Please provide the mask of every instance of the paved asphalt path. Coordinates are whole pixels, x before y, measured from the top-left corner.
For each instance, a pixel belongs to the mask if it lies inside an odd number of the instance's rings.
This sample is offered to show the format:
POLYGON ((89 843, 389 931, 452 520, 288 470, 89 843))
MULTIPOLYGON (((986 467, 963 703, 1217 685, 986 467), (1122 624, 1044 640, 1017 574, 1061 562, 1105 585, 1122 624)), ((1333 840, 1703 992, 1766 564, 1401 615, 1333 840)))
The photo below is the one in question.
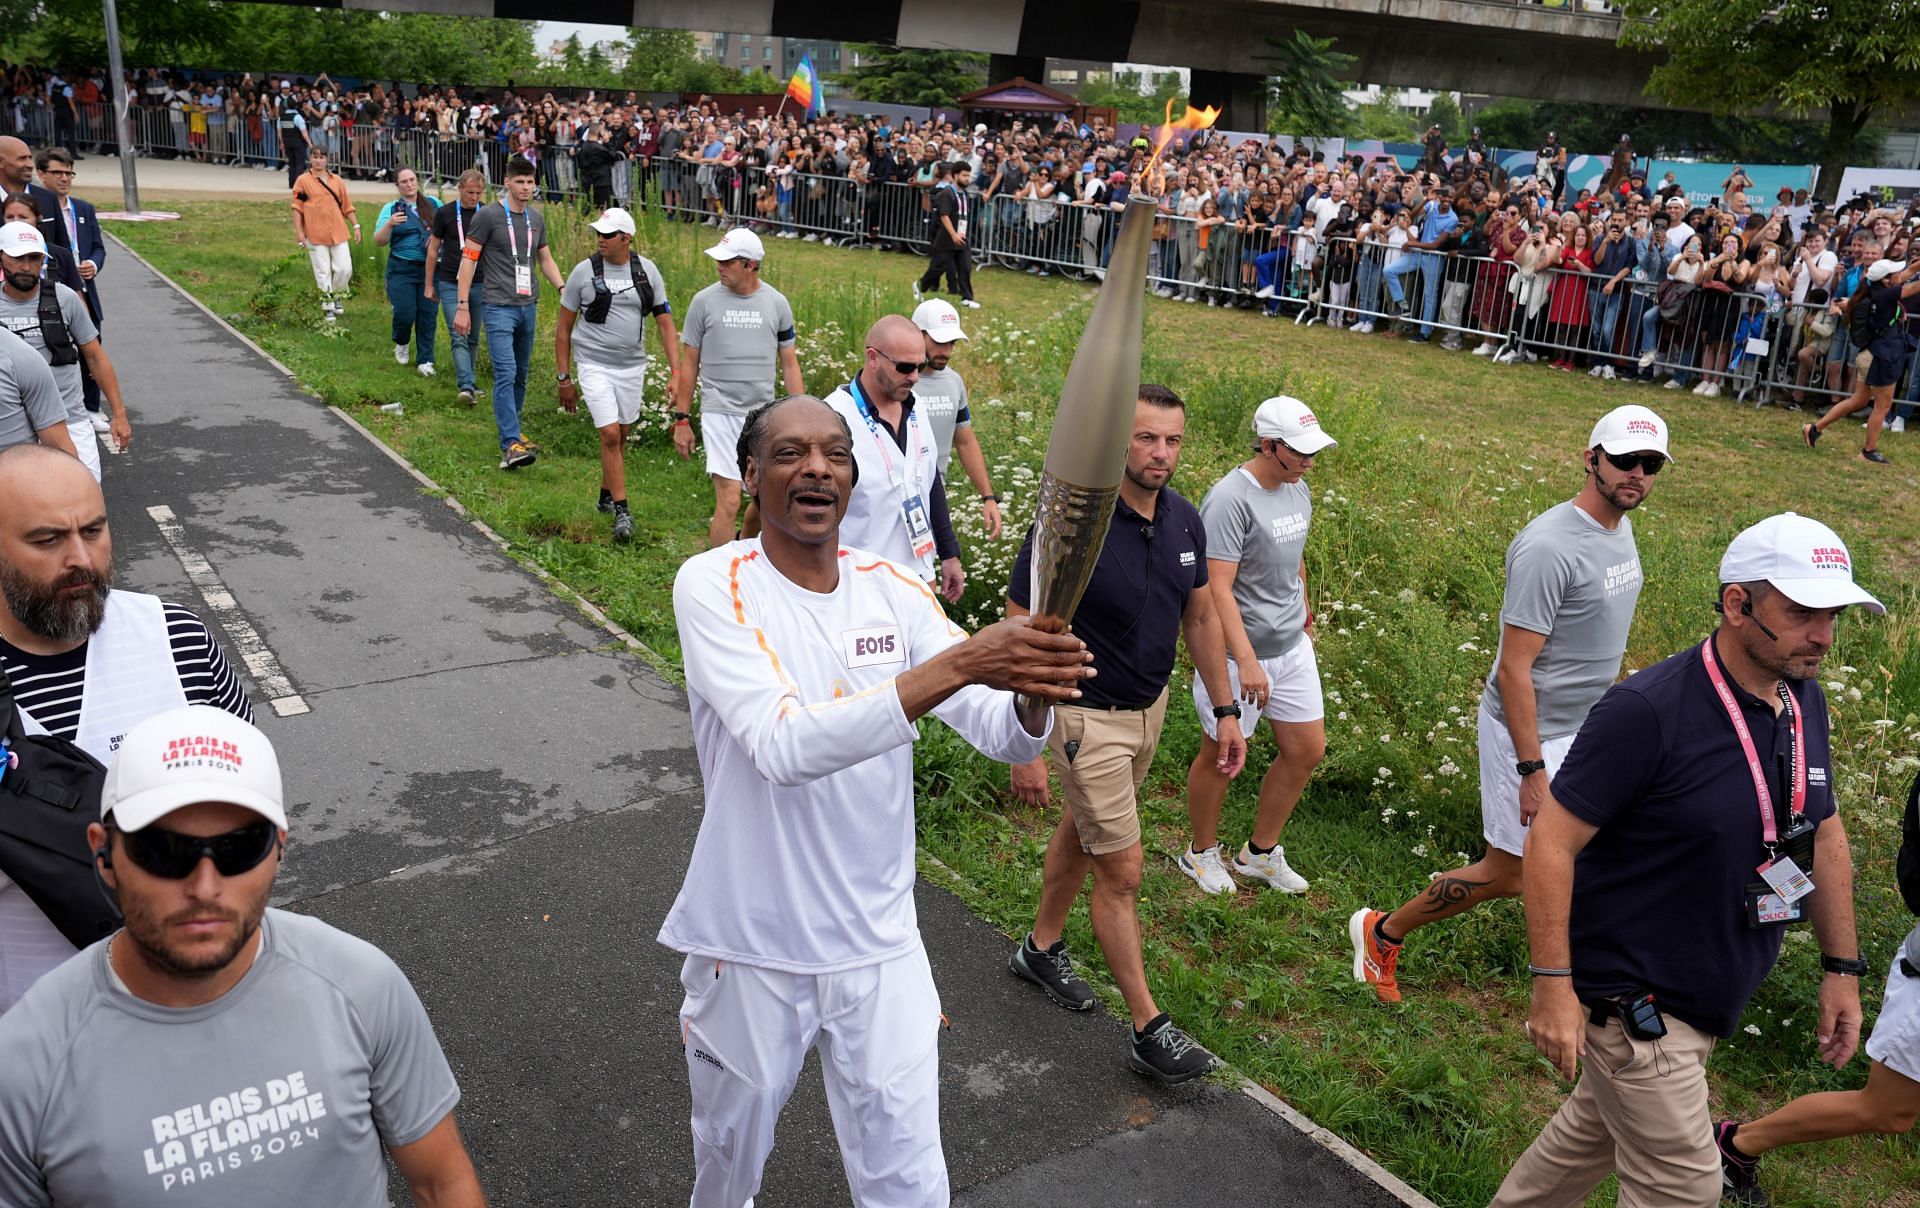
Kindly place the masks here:
MULTIPOLYGON (((509 559, 359 434, 123 252, 102 276, 107 338, 134 412, 135 452, 106 459, 118 581, 215 614, 147 509, 164 505, 179 519, 178 541, 203 557, 311 711, 277 717, 254 676, 249 685, 287 773, 292 840, 276 900, 370 939, 392 955, 418 986, 465 1091, 457 1114, 496 1205, 684 1205, 691 1180, 686 1077, 677 1029, 678 959, 652 939, 678 887, 702 811, 683 694, 509 559)), ((943 1130, 957 1203, 968 1208, 1039 1205, 1182 1205, 1214 1199, 1228 1179, 1238 1204, 1379 1206, 1400 1202, 1244 1093, 1217 1084, 1162 1090, 1124 1068, 1124 1025, 1100 1011, 1070 1016, 1006 973, 1010 943, 943 890, 921 886, 920 918, 952 1030, 942 1038, 943 1130)), ((808 1069, 782 1123, 760 1207, 840 1205, 849 1201, 816 1067, 808 1069)))

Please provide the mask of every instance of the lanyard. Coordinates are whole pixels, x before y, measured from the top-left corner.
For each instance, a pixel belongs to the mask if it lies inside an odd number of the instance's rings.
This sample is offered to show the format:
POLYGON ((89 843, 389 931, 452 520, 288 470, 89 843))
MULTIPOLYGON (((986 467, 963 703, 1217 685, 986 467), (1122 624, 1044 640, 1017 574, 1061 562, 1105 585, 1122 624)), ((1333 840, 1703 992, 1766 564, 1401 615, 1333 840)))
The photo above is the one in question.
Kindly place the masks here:
MULTIPOLYGON (((905 494, 904 485, 918 486, 917 476, 910 478, 903 484, 903 476, 895 468, 892 455, 894 443, 890 436, 883 434, 868 402, 865 397, 856 374, 847 388, 878 447, 889 481, 896 491, 905 494)), ((916 409, 908 414, 908 438, 906 455, 916 464, 918 460, 918 415, 916 409)))
MULTIPOLYGON (((1753 782, 1762 821, 1763 842, 1770 848, 1778 841, 1778 834, 1772 798, 1765 769, 1762 765, 1740 707, 1718 664, 1713 647, 1713 640, 1710 636, 1701 646, 1701 656, 1709 678, 1732 724, 1743 751, 1753 782)), ((1807 790, 1807 773, 1801 754, 1804 744, 1801 712, 1782 688, 1782 699, 1793 721, 1791 762, 1793 770, 1791 813, 1796 821, 1804 815, 1807 790)))
POLYGON ((464 249, 465 240, 464 231, 464 221, 460 204, 456 200, 454 204, 457 235, 458 240, 457 247, 464 249))
MULTIPOLYGON (((518 251, 513 222, 513 213, 503 201, 502 208, 509 240, 511 258, 517 263, 521 260, 521 255, 518 251)), ((521 212, 524 219, 529 241, 529 249, 526 255, 530 261, 532 251, 531 236, 531 215, 529 210, 521 212)))

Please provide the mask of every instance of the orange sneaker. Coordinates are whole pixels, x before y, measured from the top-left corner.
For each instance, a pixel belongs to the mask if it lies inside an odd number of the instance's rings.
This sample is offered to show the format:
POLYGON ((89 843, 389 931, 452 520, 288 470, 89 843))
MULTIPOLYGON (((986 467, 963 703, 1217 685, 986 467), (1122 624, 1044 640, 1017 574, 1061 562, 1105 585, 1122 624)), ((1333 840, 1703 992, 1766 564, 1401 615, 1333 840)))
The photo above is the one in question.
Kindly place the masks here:
POLYGON ((1382 912, 1363 907, 1351 916, 1347 928, 1354 952, 1352 971, 1354 979, 1371 985, 1382 1003, 1398 1003, 1401 998, 1396 979, 1396 966, 1402 945, 1382 943, 1375 926, 1386 915, 1382 912))

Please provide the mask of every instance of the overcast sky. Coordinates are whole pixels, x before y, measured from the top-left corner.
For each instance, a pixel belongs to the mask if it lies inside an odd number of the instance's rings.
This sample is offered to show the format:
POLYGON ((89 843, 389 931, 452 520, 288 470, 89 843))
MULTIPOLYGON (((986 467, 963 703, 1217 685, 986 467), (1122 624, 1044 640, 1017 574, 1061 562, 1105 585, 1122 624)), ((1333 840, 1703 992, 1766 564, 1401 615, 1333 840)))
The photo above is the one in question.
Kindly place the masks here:
POLYGON ((583 46, 589 46, 598 41, 616 41, 624 37, 628 27, 609 25, 594 25, 566 22, 544 21, 538 23, 535 33, 535 45, 542 53, 553 40, 563 40, 577 31, 583 46))

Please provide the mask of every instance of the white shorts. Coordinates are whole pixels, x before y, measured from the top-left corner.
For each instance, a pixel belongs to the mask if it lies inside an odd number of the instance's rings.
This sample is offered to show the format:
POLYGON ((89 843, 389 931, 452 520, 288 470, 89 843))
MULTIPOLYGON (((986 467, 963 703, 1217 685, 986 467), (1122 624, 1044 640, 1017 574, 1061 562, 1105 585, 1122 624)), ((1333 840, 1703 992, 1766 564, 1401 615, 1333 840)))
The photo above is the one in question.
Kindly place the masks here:
POLYGON ((1880 1012, 1866 1046, 1867 1056, 1912 1081, 1920 1082, 1920 978, 1908 977, 1901 968, 1900 953, 1895 952, 1880 1012))
POLYGON ((742 478, 737 450, 738 441, 744 427, 745 417, 739 415, 710 413, 703 410, 699 418, 701 439, 706 451, 706 470, 708 474, 737 482, 742 478))
POLYGON ((102 480, 102 466, 99 448, 99 436, 92 427, 91 419, 67 422, 67 430, 78 457, 88 469, 97 483, 102 480))
MULTIPOLYGON (((1305 723, 1321 720, 1324 716, 1323 696, 1314 641, 1304 638, 1283 655, 1259 661, 1269 680, 1269 696, 1261 716, 1275 723, 1305 723)), ((1197 671, 1192 680, 1192 695, 1202 728, 1210 740, 1217 738, 1217 721, 1212 715, 1213 704, 1197 671)), ((1242 700, 1237 664, 1229 657, 1229 679, 1234 700, 1242 700)), ((1243 700, 1243 732, 1250 736, 1253 727, 1244 723, 1244 704, 1243 700)))
MULTIPOLYGON (((1489 846, 1517 857, 1523 856, 1526 830, 1521 823, 1519 799, 1520 778, 1516 769, 1518 758, 1506 725, 1492 716, 1483 696, 1478 716, 1478 752, 1480 769, 1483 835, 1489 846)), ((1542 741, 1541 750, 1549 778, 1556 774, 1576 735, 1570 734, 1542 741)))
POLYGON ((578 360, 578 388, 596 428, 604 428, 614 424, 631 425, 637 421, 641 410, 644 367, 618 368, 595 365, 584 360, 578 360))
POLYGON ((830 974, 798 975, 692 955, 683 964, 681 1024, 691 1088, 695 1176, 690 1208, 740 1208, 757 1194, 779 1114, 791 1094, 808 1050, 818 1049, 829 1105, 854 1204, 943 1207, 949 1203, 949 1184, 939 1133, 937 1039, 941 1021, 939 999, 923 947, 882 963, 830 974))

